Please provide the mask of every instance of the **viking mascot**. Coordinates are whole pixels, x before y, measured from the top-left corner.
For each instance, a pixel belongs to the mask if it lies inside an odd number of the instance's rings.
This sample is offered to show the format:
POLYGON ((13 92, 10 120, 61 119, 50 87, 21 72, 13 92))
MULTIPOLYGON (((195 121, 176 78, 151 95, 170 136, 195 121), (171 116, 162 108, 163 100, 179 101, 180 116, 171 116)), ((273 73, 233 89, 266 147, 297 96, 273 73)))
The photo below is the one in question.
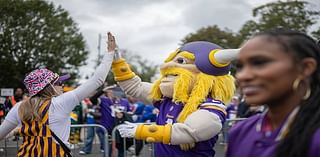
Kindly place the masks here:
POLYGON ((218 138, 218 134, 221 130, 226 116, 225 105, 231 98, 235 91, 234 78, 229 74, 230 66, 230 61, 235 58, 236 50, 223 50, 217 45, 209 42, 201 41, 187 43, 169 55, 160 68, 161 77, 153 83, 143 82, 135 73, 131 71, 130 67, 123 58, 119 57, 115 58, 112 68, 116 80, 120 86, 127 94, 140 99, 147 103, 151 103, 160 110, 156 123, 151 125, 143 124, 138 125, 130 123, 120 125, 118 129, 123 137, 132 137, 149 142, 155 142, 155 153, 157 157, 181 157, 215 156, 213 148, 218 138))

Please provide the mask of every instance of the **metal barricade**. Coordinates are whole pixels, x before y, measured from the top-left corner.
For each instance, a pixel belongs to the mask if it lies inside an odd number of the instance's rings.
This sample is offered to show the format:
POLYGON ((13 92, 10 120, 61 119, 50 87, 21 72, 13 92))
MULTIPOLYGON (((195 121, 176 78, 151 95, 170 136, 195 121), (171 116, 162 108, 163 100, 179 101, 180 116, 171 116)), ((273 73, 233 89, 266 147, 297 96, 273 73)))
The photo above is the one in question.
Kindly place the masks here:
MULTIPOLYGON (((16 156, 17 153, 19 148, 22 143, 22 139, 20 136, 19 140, 13 141, 12 142, 12 138, 2 140, 1 142, 0 140, 0 157, 9 157, 16 156)), ((107 131, 102 125, 96 124, 78 124, 76 125, 71 125, 71 128, 86 128, 90 127, 99 128, 101 129, 104 135, 104 143, 105 141, 104 149, 104 153, 102 154, 99 152, 102 156, 107 157, 109 156, 109 140, 108 136, 109 136, 107 131)), ((77 147, 74 146, 78 146, 80 149, 80 146, 84 144, 82 143, 80 143, 76 144, 70 144, 72 153, 73 153, 75 157, 79 155, 79 149, 73 149, 77 147)), ((86 138, 86 132, 84 129, 81 137, 83 138, 86 138)), ((93 155, 88 155, 88 157, 93 156, 97 157, 96 154, 91 154, 93 155)))
POLYGON ((16 156, 16 155, 18 151, 19 147, 22 143, 21 137, 20 136, 20 141, 19 139, 18 141, 19 137, 14 138, 17 140, 13 141, 12 138, 5 139, 1 141, 0 142, 0 156, 3 157, 7 157, 16 156))
MULTIPOLYGON (((109 137, 108 132, 105 128, 104 126, 97 124, 74 124, 76 125, 71 125, 71 128, 86 128, 91 127, 98 128, 102 129, 104 136, 104 152, 102 156, 107 157, 109 156, 109 137)), ((73 154, 77 154, 79 153, 74 151, 78 149, 73 149, 73 154)), ((85 135, 84 138, 86 137, 85 135)), ((72 144, 71 145, 72 147, 72 144)))
MULTIPOLYGON (((155 155, 154 148, 154 144, 152 143, 147 143, 143 140, 137 140, 133 138, 129 138, 132 139, 133 141, 133 145, 129 147, 127 147, 127 140, 128 138, 123 138, 123 148, 124 148, 122 153, 124 153, 124 157, 127 157, 128 155, 128 149, 130 148, 134 148, 134 157, 137 154, 136 149, 136 147, 139 147, 138 144, 142 144, 142 146, 140 145, 142 147, 140 152, 141 152, 144 154, 139 156, 143 156, 154 157, 155 155)), ((112 138, 112 144, 111 157, 116 157, 119 155, 115 154, 120 150, 117 150, 116 145, 116 137, 117 125, 112 131, 112 135, 111 140, 112 138)), ((142 123, 134 123, 137 124, 144 124, 142 123)), ((149 124, 151 123, 146 123, 149 124)))
POLYGON ((226 120, 222 129, 222 132, 221 132, 223 139, 222 141, 224 141, 220 144, 224 144, 228 143, 228 132, 232 126, 236 124, 236 123, 244 120, 248 118, 234 118, 232 119, 228 119, 226 120))

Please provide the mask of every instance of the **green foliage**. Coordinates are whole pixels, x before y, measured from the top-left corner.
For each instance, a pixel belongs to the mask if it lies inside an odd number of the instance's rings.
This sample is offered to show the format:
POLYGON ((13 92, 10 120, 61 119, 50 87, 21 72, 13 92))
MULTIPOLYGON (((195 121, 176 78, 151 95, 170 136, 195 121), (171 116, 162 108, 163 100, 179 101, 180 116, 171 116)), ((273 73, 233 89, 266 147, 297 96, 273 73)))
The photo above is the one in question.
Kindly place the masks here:
MULTIPOLYGON (((310 32, 310 28, 316 24, 320 14, 320 11, 314 11, 307 7, 311 4, 304 1, 278 1, 265 4, 253 9, 253 15, 254 19, 247 21, 242 27, 238 33, 234 33, 227 28, 222 30, 216 25, 206 27, 199 29, 196 33, 191 33, 185 37, 181 42, 185 43, 199 40, 212 42, 221 46, 224 48, 238 48, 242 42, 249 38, 254 34, 259 32, 278 27, 282 27, 297 30, 308 33, 310 32)), ((319 40, 320 38, 320 27, 314 31, 311 32, 311 35, 315 38, 319 40)), ((233 67, 231 71, 234 75, 235 69, 233 67)))
POLYGON ((253 16, 258 20, 251 20, 245 23, 239 33, 242 38, 246 39, 256 33, 262 31, 270 29, 277 27, 281 27, 288 28, 301 31, 307 33, 312 25, 316 24, 320 14, 320 11, 314 11, 308 8, 309 3, 304 1, 288 1, 284 2, 278 1, 263 5, 258 7, 253 10, 253 16))
POLYGON ((319 30, 316 30, 312 32, 311 31, 312 36, 320 42, 320 28, 317 29, 319 30))
POLYGON ((76 24, 65 10, 60 7, 56 7, 51 3, 40 0, 24 1, 26 0, 0 0, 0 25, 1 29, 0 38, 0 52, 1 60, 0 65, 1 69, 0 82, 0 87, 23 87, 22 82, 25 74, 36 68, 43 67, 47 67, 57 73, 71 73, 73 77, 75 77, 79 66, 85 65, 85 61, 87 57, 88 52, 85 48, 85 43, 82 35, 79 31, 76 24))
POLYGON ((194 41, 208 41, 216 44, 224 48, 237 48, 239 45, 241 41, 240 38, 238 38, 237 34, 233 33, 232 31, 228 29, 222 30, 216 25, 212 25, 214 26, 210 26, 203 28, 202 28, 195 33, 191 33, 185 37, 182 41, 184 43, 186 43, 194 41))

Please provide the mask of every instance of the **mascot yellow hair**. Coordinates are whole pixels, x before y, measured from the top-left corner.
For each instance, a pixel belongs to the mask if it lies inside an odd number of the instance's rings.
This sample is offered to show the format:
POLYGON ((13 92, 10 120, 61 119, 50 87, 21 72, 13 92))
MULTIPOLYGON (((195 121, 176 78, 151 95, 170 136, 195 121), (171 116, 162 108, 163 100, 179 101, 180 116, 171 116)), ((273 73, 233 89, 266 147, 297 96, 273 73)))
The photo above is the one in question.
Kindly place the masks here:
MULTIPOLYGON (((175 83, 174 87, 174 91, 172 101, 176 103, 183 103, 184 107, 177 120, 179 122, 184 122, 187 117, 192 113, 197 110, 200 104, 206 101, 206 98, 212 98, 220 100, 224 102, 225 104, 229 102, 234 94, 235 90, 234 78, 228 73, 229 69, 225 70, 221 72, 221 70, 215 75, 211 75, 209 71, 204 71, 210 75, 201 72, 195 76, 194 74, 187 70, 182 68, 175 67, 161 71, 161 75, 160 79, 155 82, 150 95, 153 100, 157 101, 161 100, 163 96, 160 90, 160 85, 161 79, 165 76, 170 74, 174 74, 178 76, 175 83), (188 89, 191 83, 195 84, 194 85, 190 93, 188 89), (190 82, 194 76, 195 78, 196 82, 190 82)), ((196 64, 199 64, 198 56, 197 54, 203 52, 196 52, 192 51, 192 47, 188 47, 188 44, 186 49, 179 49, 171 54, 164 62, 168 62, 175 58, 176 55, 179 54, 191 60, 195 60, 195 63, 202 72, 204 70, 196 64), (187 50, 191 48, 191 52, 187 50)), ((200 61, 201 64, 206 62, 200 61)), ((212 47, 209 52, 209 54, 212 50, 212 47)))

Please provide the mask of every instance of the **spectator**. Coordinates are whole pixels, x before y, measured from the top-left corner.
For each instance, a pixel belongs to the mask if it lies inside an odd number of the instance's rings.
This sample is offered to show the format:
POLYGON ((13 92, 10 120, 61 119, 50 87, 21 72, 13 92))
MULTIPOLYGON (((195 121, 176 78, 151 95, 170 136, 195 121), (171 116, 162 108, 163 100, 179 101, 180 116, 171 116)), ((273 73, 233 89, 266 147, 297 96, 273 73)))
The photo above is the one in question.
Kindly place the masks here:
POLYGON ((2 120, 5 116, 5 109, 4 104, 0 103, 0 126, 2 122, 2 120))
MULTIPOLYGON (((83 124, 83 119, 82 114, 83 116, 82 109, 82 105, 80 104, 76 106, 72 111, 70 115, 71 119, 71 123, 72 125, 75 124, 83 124)), ((81 128, 76 128, 74 127, 70 129, 70 133, 69 142, 72 144, 76 144, 80 142, 81 142, 80 135, 81 128)))
POLYGON ((315 157, 320 155, 320 101, 319 97, 320 93, 320 48, 316 41, 304 33, 282 28, 259 33, 246 42, 240 50, 236 76, 240 88, 245 97, 246 102, 251 106, 261 106, 265 104, 268 108, 264 113, 250 117, 242 122, 237 123, 231 130, 229 136, 229 142, 227 152, 227 157, 272 157, 315 157))
POLYGON ((139 101, 135 98, 131 96, 128 96, 128 100, 130 105, 131 110, 130 114, 132 114, 132 118, 134 122, 136 122, 140 119, 142 118, 143 112, 145 105, 140 101, 139 101))
MULTIPOLYGON (((89 124, 93 124, 100 123, 101 114, 100 110, 100 106, 95 104, 95 105, 89 100, 91 99, 86 98, 83 102, 85 105, 86 103, 87 109, 85 110, 86 114, 86 123, 89 124)), ((80 151, 79 154, 83 154, 82 155, 86 154, 90 154, 92 150, 92 146, 95 135, 95 128, 93 127, 88 127, 86 136, 87 135, 84 146, 80 151)), ((99 137, 100 143, 104 143, 104 141, 101 141, 101 137, 100 139, 99 137)), ((103 138, 102 140, 104 140, 103 138)))
POLYGON ((238 107, 239 101, 239 97, 237 96, 233 96, 231 102, 227 107, 226 109, 227 115, 227 119, 231 119, 236 118, 238 107))
POLYGON ((19 131, 23 137, 23 143, 18 151, 17 156, 53 156, 56 154, 63 156, 71 156, 68 142, 70 129, 70 120, 69 116, 74 107, 80 103, 80 101, 87 97, 103 83, 108 73, 114 56, 113 56, 116 45, 113 37, 111 33, 108 33, 108 53, 105 53, 101 63, 94 74, 93 77, 83 84, 71 91, 63 93, 63 81, 67 80, 70 76, 65 75, 61 76, 47 69, 37 69, 31 72, 25 77, 24 82, 25 85, 28 90, 30 98, 17 104, 11 109, 2 125, 0 127, 0 140, 4 139, 17 125, 21 126, 19 131))
MULTIPOLYGON (((22 88, 16 88, 14 95, 15 96, 11 96, 7 97, 5 104, 5 112, 8 113, 13 106, 17 103, 21 101, 25 98, 24 96, 24 92, 22 88)), ((14 141, 18 141, 19 139, 19 134, 15 134, 13 139, 11 140, 14 141)))
MULTIPOLYGON (((121 137, 119 132, 120 131, 116 130, 116 147, 118 151, 118 157, 124 157, 124 154, 127 149, 132 145, 133 145, 133 139, 131 138, 127 138, 125 139, 121 137), (124 140, 126 140, 125 145, 124 144, 124 140)), ((113 128, 114 127, 124 123, 125 121, 129 122, 133 122, 133 121, 130 115, 125 112, 123 108, 116 107, 115 110, 115 119, 113 128)))
POLYGON ((249 110, 249 105, 243 100, 242 99, 238 106, 238 111, 237 109, 238 113, 237 111, 237 117, 242 118, 246 118, 248 110, 249 110))
POLYGON ((22 101, 24 97, 24 93, 22 89, 23 88, 16 88, 14 95, 15 96, 10 96, 6 97, 6 100, 4 106, 5 104, 6 113, 9 112, 10 109, 18 102, 22 101))
POLYGON ((157 117, 157 113, 158 115, 159 110, 152 105, 145 105, 144 110, 142 115, 143 116, 138 119, 138 122, 143 123, 148 123, 155 122, 157 117))

